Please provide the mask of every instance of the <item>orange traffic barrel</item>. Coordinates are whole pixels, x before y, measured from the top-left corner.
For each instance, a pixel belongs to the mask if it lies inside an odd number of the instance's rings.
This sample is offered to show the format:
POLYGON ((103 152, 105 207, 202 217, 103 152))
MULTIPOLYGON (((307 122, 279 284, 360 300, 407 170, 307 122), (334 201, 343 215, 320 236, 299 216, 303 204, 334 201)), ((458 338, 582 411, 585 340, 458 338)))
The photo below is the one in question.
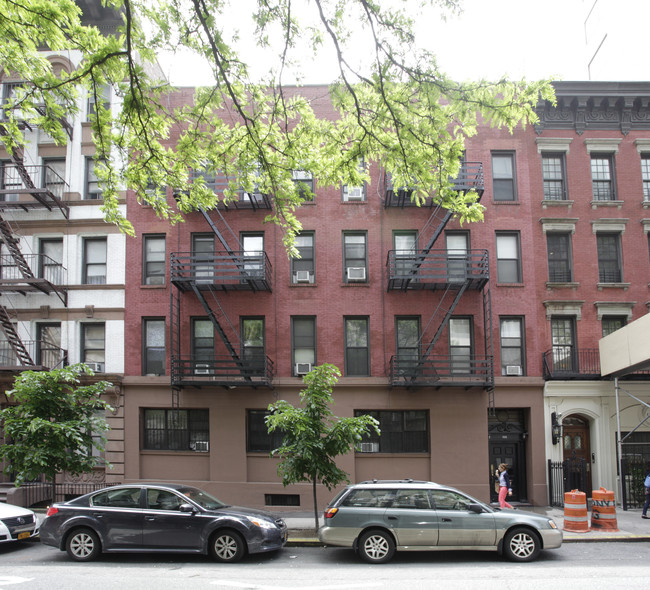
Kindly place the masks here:
POLYGON ((617 520, 615 508, 615 499, 614 492, 601 487, 600 490, 594 490, 592 493, 592 502, 591 527, 595 530, 618 531, 617 524, 617 520))
POLYGON ((589 525, 587 513, 587 505, 586 494, 576 489, 564 494, 564 530, 572 532, 589 532, 589 525))

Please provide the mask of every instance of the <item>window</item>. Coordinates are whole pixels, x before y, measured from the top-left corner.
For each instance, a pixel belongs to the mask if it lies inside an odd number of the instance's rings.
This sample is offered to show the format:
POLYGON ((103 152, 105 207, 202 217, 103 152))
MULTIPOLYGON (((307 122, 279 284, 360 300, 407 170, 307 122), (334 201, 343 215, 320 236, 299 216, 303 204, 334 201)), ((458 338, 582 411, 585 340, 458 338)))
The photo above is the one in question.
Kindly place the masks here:
POLYGON ((497 281, 500 283, 521 283, 521 271, 519 241, 519 233, 497 233, 496 238, 497 264, 497 281))
POLYGON ((292 339, 293 375, 297 375, 309 372, 316 362, 316 320, 312 317, 293 317, 291 321, 292 339))
POLYGON ((627 325, 627 318, 624 316, 604 316, 602 319, 602 336, 604 337, 627 325))
POLYGON ((547 242, 548 270, 549 282, 564 283, 573 281, 572 268, 571 237, 570 233, 553 233, 549 232, 546 234, 547 242))
POLYGON ((107 242, 106 238, 86 238, 84 241, 84 251, 83 274, 82 280, 83 284, 93 285, 98 284, 106 284, 107 280, 107 242))
POLYGON ((314 201, 314 182, 312 173, 304 170, 292 170, 292 177, 293 181, 297 186, 300 197, 306 201, 314 201))
MULTIPOLYGON (((342 187, 342 196, 344 202, 362 202, 366 200, 366 185, 364 183, 358 186, 354 186, 345 184, 342 187)), ((365 162, 363 158, 359 160, 358 169, 360 173, 365 173, 365 162)))
POLYGON ((105 110, 110 110, 110 96, 111 90, 109 84, 103 84, 101 85, 95 86, 89 91, 87 109, 88 120, 90 120, 91 116, 97 112, 96 105, 98 104, 102 105, 105 110))
POLYGON ((470 271, 469 246, 469 233, 465 232, 447 232, 445 236, 447 255, 447 276, 449 282, 464 282, 467 278, 470 271))
POLYGON ((191 170, 190 179, 193 184, 198 179, 202 179, 204 185, 207 189, 213 191, 211 192, 217 193, 218 179, 216 173, 204 170, 198 169, 191 170))
POLYGON ((191 239, 192 265, 194 278, 198 282, 212 282, 214 278, 215 250, 215 238, 214 234, 192 234, 191 239))
POLYGON ((96 169, 105 166, 105 161, 101 159, 96 161, 91 157, 87 157, 85 161, 86 167, 86 182, 84 199, 89 200, 97 200, 102 199, 102 194, 101 183, 96 173, 96 169))
POLYGON ((616 194, 614 182, 614 158, 613 154, 605 154, 600 153, 591 155, 591 167, 592 183, 593 201, 611 201, 616 200, 616 194))
POLYGON ((247 410, 247 452, 262 452, 269 453, 282 445, 284 432, 276 430, 269 434, 265 420, 269 413, 267 410, 247 410))
POLYGON ((343 234, 344 248, 344 261, 343 259, 344 274, 343 281, 347 283, 356 282, 367 282, 367 237, 365 233, 351 232, 347 232, 343 234))
POLYGON ((498 201, 515 201, 517 197, 516 192, 515 161, 515 155, 511 152, 506 152, 502 153, 492 153, 493 200, 498 201))
POLYGON ((248 277, 260 278, 264 278, 265 274, 264 234, 242 234, 240 239, 243 248, 244 264, 245 271, 248 277))
POLYGON ((314 257, 315 251, 314 247, 315 237, 313 232, 301 232, 295 239, 295 245, 301 258, 291 258, 291 281, 294 284, 309 283, 315 283, 315 261, 314 257))
POLYGON ((453 374, 468 374, 472 372, 473 345, 472 338, 472 323, 471 318, 451 318, 449 321, 449 338, 450 362, 450 372, 453 374))
POLYGON ((143 320, 143 375, 165 375, 166 354, 165 343, 165 318, 147 318, 143 320))
POLYGON ((513 317, 511 318, 500 318, 500 325, 501 366, 501 374, 511 376, 525 375, 524 348, 523 323, 523 318, 513 317))
POLYGON ((65 189, 65 171, 66 163, 65 159, 43 159, 43 188, 46 188, 51 194, 60 199, 63 198, 63 194, 65 189))
POLYGON ((193 318, 191 322, 191 350, 194 372, 195 375, 208 375, 214 373, 215 359, 215 350, 214 327, 213 323, 207 318, 193 318))
POLYGON ((420 319, 417 317, 396 317, 396 373, 403 375, 413 375, 416 369, 420 356, 420 319))
POLYGON ((164 450, 205 452, 209 450, 209 413, 207 409, 176 410, 168 409, 143 409, 143 449, 152 450, 164 450))
POLYGON ((567 200, 565 172, 565 154, 561 153, 542 153, 542 160, 543 184, 544 200, 567 200))
POLYGON ((39 277, 43 278, 53 284, 58 285, 64 284, 64 278, 62 265, 63 257, 63 238, 49 238, 39 240, 39 277))
POLYGON ((265 327, 263 318, 241 318, 241 332, 242 336, 241 343, 242 348, 241 353, 246 365, 247 369, 256 374, 263 373, 265 366, 265 327))
POLYGON ((370 375, 369 332, 369 318, 345 318, 345 372, 346 376, 365 376, 370 375))
POLYGON ((62 360, 63 352, 61 349, 61 326, 60 322, 52 323, 37 323, 37 353, 36 364, 49 368, 56 367, 62 360))
POLYGON ((408 278, 412 277, 417 270, 414 264, 416 251, 417 239, 417 232, 410 230, 408 231, 397 231, 393 232, 393 247, 395 251, 395 267, 394 276, 399 277, 408 278))
POLYGON ((650 201, 650 154, 642 154, 641 157, 642 184, 643 186, 643 197, 644 201, 650 201))
POLYGON ((429 451, 429 421, 428 412, 423 410, 394 411, 356 410, 354 416, 370 415, 379 421, 380 434, 373 433, 365 437, 358 447, 356 452, 393 453, 425 453, 429 451))
POLYGON ((577 368, 575 342, 575 319, 571 317, 552 317, 551 322, 552 350, 554 371, 572 371, 577 368))
POLYGON ((0 201, 8 202, 19 201, 19 193, 17 192, 13 193, 9 191, 15 190, 17 191, 22 188, 22 181, 17 168, 11 161, 0 161, 0 189, 3 193, 0 193, 0 201))
POLYGON ((105 372, 105 325, 102 323, 86 323, 82 324, 81 345, 81 362, 87 364, 96 372, 105 372))
POLYGON ((597 251, 598 255, 599 283, 618 283, 622 282, 622 270, 620 246, 620 234, 616 233, 597 233, 597 251))
POLYGON ((158 236, 146 235, 143 241, 143 274, 142 281, 144 285, 163 285, 165 281, 166 255, 166 243, 165 236, 157 235, 158 236))

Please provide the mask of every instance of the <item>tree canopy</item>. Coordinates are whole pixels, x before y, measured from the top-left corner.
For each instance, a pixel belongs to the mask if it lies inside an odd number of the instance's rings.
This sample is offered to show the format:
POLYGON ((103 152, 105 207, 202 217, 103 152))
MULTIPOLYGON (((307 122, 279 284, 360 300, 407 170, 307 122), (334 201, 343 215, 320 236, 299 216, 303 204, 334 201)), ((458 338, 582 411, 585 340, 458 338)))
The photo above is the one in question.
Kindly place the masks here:
MULTIPOLYGON (((131 233, 133 228, 118 207, 119 192, 129 186, 160 215, 174 221, 196 208, 213 209, 218 199, 234 199, 237 189, 257 186, 272 197, 274 208, 268 219, 282 226, 288 251, 294 254, 293 237, 301 229, 295 210, 306 197, 292 180, 292 170, 308 170, 321 185, 360 184, 370 178, 359 162, 375 162, 391 173, 395 186, 413 186, 416 201, 432 194, 462 220, 480 220, 483 211, 474 194, 457 194, 449 180, 457 174, 467 138, 475 133, 479 120, 509 128, 537 121, 534 108, 540 98, 554 101, 551 83, 503 80, 456 82, 439 70, 434 55, 418 46, 413 27, 421 4, 436 4, 441 18, 459 7, 459 0, 400 1, 380 0, 314 0, 306 4, 290 0, 253 0, 249 15, 251 26, 245 40, 265 50, 271 64, 266 78, 254 79, 239 44, 236 23, 226 17, 228 4, 220 0, 103 0, 120 14, 122 22, 117 33, 105 35, 82 19, 81 8, 72 0, 0 0, 1 61, 5 76, 29 82, 11 100, 20 111, 8 109, 0 127, 0 138, 11 153, 19 152, 26 139, 22 119, 41 127, 58 142, 68 141, 62 119, 79 113, 79 96, 92 95, 97 109, 91 120, 98 156, 107 162, 96 171, 103 184, 105 218, 131 233), (319 119, 308 99, 286 89, 285 80, 290 70, 299 72, 299 56, 328 46, 338 67, 338 78, 330 81, 329 93, 338 117, 334 120, 319 119), (192 104, 176 108, 168 100, 170 88, 152 66, 158 55, 184 47, 210 66, 214 80, 197 90, 192 104), (198 169, 226 175, 233 180, 223 194, 216 195, 201 182, 190 182, 189 171, 198 169), (72 69, 56 67, 41 50, 44 46, 78 56, 72 69), (108 111, 101 102, 102 87, 108 83, 122 102, 108 111), (363 31, 364 46, 351 50, 346 41, 363 31), (176 202, 163 197, 167 186, 183 189, 176 202), (360 66, 351 56, 359 54, 365 58, 360 66)), ((76 0, 83 6, 100 0, 76 0)))
POLYGON ((269 432, 280 431, 283 435, 282 445, 271 453, 281 459, 277 469, 284 486, 305 481, 312 483, 314 506, 315 529, 319 529, 316 496, 316 485, 320 482, 330 490, 340 483, 349 481, 348 474, 336 465, 336 458, 340 455, 347 454, 372 430, 379 434, 378 421, 369 415, 341 418, 334 416, 331 407, 333 403, 332 389, 340 376, 339 368, 330 364, 322 364, 312 369, 303 379, 306 386, 300 393, 300 407, 295 407, 283 399, 269 406, 270 413, 266 420, 269 432))
POLYGON ((5 442, 0 447, 0 460, 5 461, 5 472, 14 474, 16 486, 45 474, 52 483, 58 472, 65 471, 73 475, 89 472, 95 467, 107 463, 104 458, 93 452, 93 448, 100 453, 104 450, 105 438, 104 433, 109 429, 103 412, 111 407, 100 397, 111 384, 103 381, 81 385, 81 377, 94 374, 83 363, 47 372, 41 371, 24 371, 16 379, 14 388, 5 394, 16 403, 0 411, 0 427, 3 431, 5 442))

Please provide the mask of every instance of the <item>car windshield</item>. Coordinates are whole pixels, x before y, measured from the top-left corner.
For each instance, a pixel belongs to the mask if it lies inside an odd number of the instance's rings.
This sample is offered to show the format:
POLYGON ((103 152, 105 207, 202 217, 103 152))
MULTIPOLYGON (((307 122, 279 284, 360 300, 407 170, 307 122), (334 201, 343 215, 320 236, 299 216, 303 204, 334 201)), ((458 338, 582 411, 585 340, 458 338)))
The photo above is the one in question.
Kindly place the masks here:
POLYGON ((186 487, 179 490, 178 491, 206 510, 215 510, 226 507, 227 505, 209 494, 197 488, 190 487, 186 487))

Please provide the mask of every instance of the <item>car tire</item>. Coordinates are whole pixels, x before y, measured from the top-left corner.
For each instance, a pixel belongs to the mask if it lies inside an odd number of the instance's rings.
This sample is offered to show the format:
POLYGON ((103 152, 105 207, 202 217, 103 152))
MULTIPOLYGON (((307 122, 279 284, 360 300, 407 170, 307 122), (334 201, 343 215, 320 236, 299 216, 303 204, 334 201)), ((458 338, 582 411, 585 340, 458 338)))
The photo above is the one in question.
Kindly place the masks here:
POLYGON ((385 531, 377 530, 371 530, 364 533, 359 537, 358 546, 358 552, 361 558, 366 562, 376 564, 388 562, 394 556, 395 550, 395 543, 391 535, 385 531))
POLYGON ((86 562, 91 561, 97 558, 101 552, 101 546, 99 538, 95 532, 88 528, 79 528, 71 532, 66 539, 66 551, 70 557, 76 561, 86 562))
POLYGON ((509 560, 520 562, 526 562, 531 561, 537 558, 541 550, 541 542, 539 536, 529 529, 521 527, 513 529, 507 533, 504 542, 504 551, 509 560))
POLYGON ((230 530, 222 530, 213 535, 210 542, 211 553, 214 559, 218 561, 232 563, 236 562, 242 559, 245 553, 245 549, 244 542, 239 534, 230 530))

